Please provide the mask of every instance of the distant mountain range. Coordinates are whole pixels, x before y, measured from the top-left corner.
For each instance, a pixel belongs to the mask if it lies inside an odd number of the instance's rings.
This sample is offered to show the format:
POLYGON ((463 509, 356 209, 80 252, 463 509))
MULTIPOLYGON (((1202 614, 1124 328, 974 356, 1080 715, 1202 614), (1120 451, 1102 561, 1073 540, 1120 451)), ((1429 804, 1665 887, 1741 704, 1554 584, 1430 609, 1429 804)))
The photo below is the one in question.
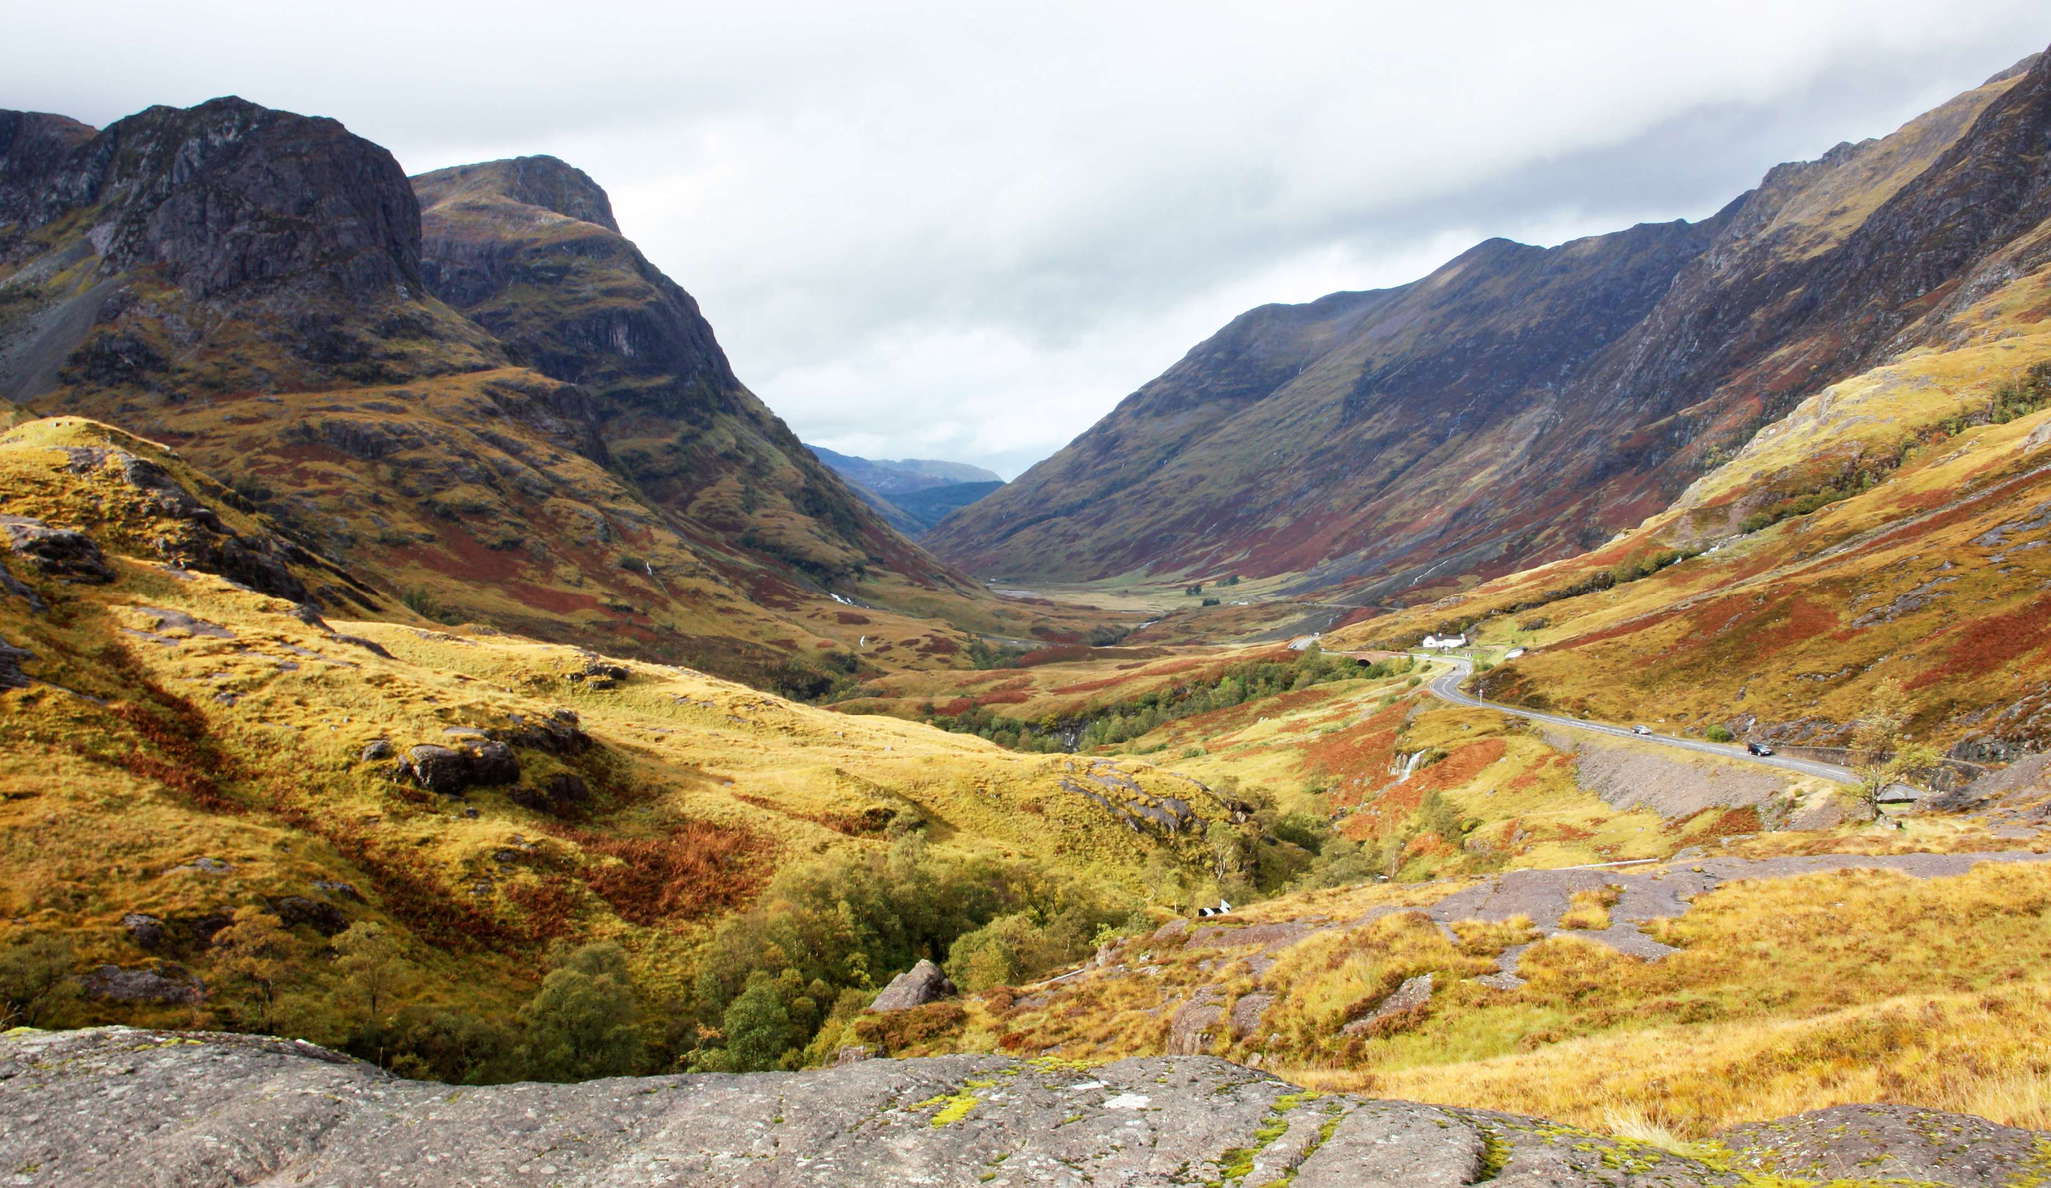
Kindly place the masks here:
MULTIPOLYGON (((2042 147, 2051 132, 2051 69, 2036 55, 1878 140, 1836 146, 1817 161, 1781 166, 1708 220, 1639 226, 1546 249, 1490 239, 1408 286, 1258 308, 1237 318, 1059 452, 929 534, 927 547, 983 577, 1084 580, 1139 570, 1174 578, 1290 575, 1302 589, 1348 584, 1356 601, 1412 600, 1592 548, 1657 511, 1809 395, 1909 352, 1947 347, 1979 332, 1963 311, 2045 263, 2051 194, 2042 147)), ((1731 507, 1733 522, 1778 496, 1765 489, 1731 507)))
POLYGON ((893 526, 914 537, 929 530, 953 512, 976 502, 1005 485, 1000 476, 986 469, 964 463, 923 459, 875 460, 842 454, 819 445, 806 447, 843 478, 893 526))

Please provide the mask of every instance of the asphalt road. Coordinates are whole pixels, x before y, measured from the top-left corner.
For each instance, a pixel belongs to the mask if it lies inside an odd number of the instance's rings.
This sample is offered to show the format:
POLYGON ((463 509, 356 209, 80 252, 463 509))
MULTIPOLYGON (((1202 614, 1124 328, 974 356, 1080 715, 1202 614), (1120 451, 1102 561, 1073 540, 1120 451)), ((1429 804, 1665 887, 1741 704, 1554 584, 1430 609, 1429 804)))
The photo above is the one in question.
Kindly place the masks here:
POLYGON ((1417 658, 1452 663, 1453 669, 1430 680, 1428 690, 1442 700, 1456 705, 1484 708, 1524 719, 1664 745, 1735 761, 1776 768, 1847 784, 1858 784, 1858 776, 1847 768, 1818 761, 1782 756, 1753 756, 1740 745, 1716 743, 1661 734, 1639 735, 1629 728, 1589 721, 1482 700, 1466 693, 1460 686, 1473 673, 1471 660, 1446 656, 1421 656, 1417 658))

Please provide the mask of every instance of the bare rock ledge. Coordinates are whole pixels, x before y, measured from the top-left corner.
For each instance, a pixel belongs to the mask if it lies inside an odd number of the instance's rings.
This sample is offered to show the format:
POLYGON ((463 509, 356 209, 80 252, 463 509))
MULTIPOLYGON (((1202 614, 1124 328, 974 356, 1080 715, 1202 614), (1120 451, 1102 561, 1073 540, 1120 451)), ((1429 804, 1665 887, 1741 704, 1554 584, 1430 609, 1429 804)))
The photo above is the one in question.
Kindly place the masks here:
POLYGON ((2047 1136, 1964 1117, 1896 1107, 1844 1107, 1734 1131, 1716 1165, 1558 1125, 1493 1113, 1302 1092, 1279 1080, 1208 1056, 1135 1059, 1095 1068, 979 1056, 870 1061, 799 1073, 671 1076, 472 1088, 403 1080, 313 1045, 258 1037, 100 1028, 71 1032, 13 1031, 0 1036, 0 1182, 12 1185, 1086 1185, 1266 1184, 1292 1176, 1296 1188, 1446 1188, 1486 1181, 1500 1188, 1719 1185, 1846 1178, 1979 1188, 2033 1182, 2047 1167, 2047 1136))

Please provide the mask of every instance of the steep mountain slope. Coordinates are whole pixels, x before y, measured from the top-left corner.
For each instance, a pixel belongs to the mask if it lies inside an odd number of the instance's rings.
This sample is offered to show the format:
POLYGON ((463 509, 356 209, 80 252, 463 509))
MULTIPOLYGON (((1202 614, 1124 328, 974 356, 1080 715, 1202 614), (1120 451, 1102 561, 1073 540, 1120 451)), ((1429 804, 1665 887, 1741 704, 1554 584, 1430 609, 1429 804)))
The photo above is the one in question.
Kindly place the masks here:
POLYGON ((444 172, 421 181, 432 207, 425 248, 416 193, 388 154, 335 124, 223 98, 189 110, 153 108, 97 133, 56 117, 11 114, 0 127, 0 391, 43 412, 83 412, 176 446, 366 581, 445 621, 473 618, 538 635, 690 663, 795 691, 819 691, 853 666, 948 662, 965 638, 933 614, 1026 635, 1032 625, 888 530, 737 382, 695 305, 615 232, 604 192, 561 162, 533 158, 444 172), (913 612, 850 610, 852 600, 913 612))
POLYGON ((423 273, 429 291, 493 332, 522 361, 554 379, 577 385, 594 398, 596 429, 613 469, 708 547, 742 547, 825 581, 853 581, 872 567, 933 584, 957 582, 944 568, 867 517, 843 485, 738 381, 694 301, 620 235, 606 194, 586 176, 552 157, 531 157, 442 170, 412 179, 422 207, 423 273))
POLYGON ((1838 147, 1817 162, 1777 168, 1756 188, 1704 223, 1643 226, 1546 250, 1491 240, 1409 286, 1245 314, 1048 461, 930 534, 934 550, 976 572, 1028 578, 1098 578, 1138 570, 1172 576, 1303 574, 1303 586, 1352 578, 1360 601, 1453 584, 1580 552, 1662 507, 1706 467, 1824 385, 1946 336, 1956 309, 2040 256, 2034 231, 2051 201, 2033 145, 2051 125, 2051 67, 2035 57, 1880 140, 1838 147))
POLYGON ((927 459, 877 460, 842 454, 820 446, 808 445, 809 450, 838 474, 894 527, 916 538, 948 515, 982 498, 1003 485, 1003 480, 993 472, 969 464, 927 459))

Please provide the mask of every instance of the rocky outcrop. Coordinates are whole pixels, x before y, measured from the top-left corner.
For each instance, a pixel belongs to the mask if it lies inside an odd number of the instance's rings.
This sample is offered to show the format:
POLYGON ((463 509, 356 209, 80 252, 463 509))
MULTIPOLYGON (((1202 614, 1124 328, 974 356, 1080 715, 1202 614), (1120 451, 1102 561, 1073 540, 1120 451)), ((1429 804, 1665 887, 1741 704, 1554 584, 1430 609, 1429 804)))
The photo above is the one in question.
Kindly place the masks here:
POLYGON ((399 768, 401 774, 410 778, 426 791, 448 796, 459 796, 470 787, 511 784, 518 781, 520 774, 518 762, 510 747, 499 741, 481 738, 464 738, 456 745, 422 744, 411 747, 399 768))
POLYGON ((24 663, 34 659, 33 654, 26 650, 12 645, 0 638, 0 691, 27 687, 32 681, 21 668, 24 663))
POLYGON ((1757 1183, 1762 1175, 1877 1178, 1967 1188, 2022 1182, 2041 1166, 2040 1135, 1974 1119, 1898 1107, 1844 1107, 1731 1132, 1715 1165, 1556 1124, 1496 1113, 1300 1092, 1284 1081, 1209 1057, 1134 1059, 1084 1071, 970 1055, 903 1061, 867 1059, 809 1072, 612 1079, 581 1084, 465 1087, 406 1081, 300 1041, 103 1028, 72 1033, 13 1032, 0 1039, 0 1162, 20 1185, 371 1183, 395 1185, 818 1185, 893 1184, 962 1185, 1292 1183, 1299 1188, 1429 1188, 1487 1181, 1508 1188, 1670 1188, 1757 1183))
POLYGON ((871 1003, 870 1010, 881 1012, 904 1010, 928 1004, 954 995, 957 991, 954 985, 934 963, 922 958, 913 968, 894 977, 871 1003))
POLYGON ((0 530, 6 533, 6 542, 15 554, 45 576, 96 584, 111 583, 115 575, 99 545, 88 535, 75 529, 55 527, 36 519, 16 516, 0 516, 0 530))
POLYGON ((347 132, 339 122, 268 109, 238 98, 225 96, 186 110, 157 105, 85 138, 74 123, 22 112, 7 115, 25 152, 18 158, 13 144, 1 143, 0 207, 21 219, 9 232, 22 236, 80 209, 98 212, 90 237, 105 275, 147 267, 200 298, 263 283, 313 284, 356 297, 387 293, 398 286, 418 287, 419 222, 403 173, 388 152, 347 132))
POLYGON ((184 968, 169 963, 154 968, 101 965, 81 976, 80 983, 86 997, 99 1001, 124 1004, 187 1005, 198 1003, 204 997, 205 987, 184 968))

